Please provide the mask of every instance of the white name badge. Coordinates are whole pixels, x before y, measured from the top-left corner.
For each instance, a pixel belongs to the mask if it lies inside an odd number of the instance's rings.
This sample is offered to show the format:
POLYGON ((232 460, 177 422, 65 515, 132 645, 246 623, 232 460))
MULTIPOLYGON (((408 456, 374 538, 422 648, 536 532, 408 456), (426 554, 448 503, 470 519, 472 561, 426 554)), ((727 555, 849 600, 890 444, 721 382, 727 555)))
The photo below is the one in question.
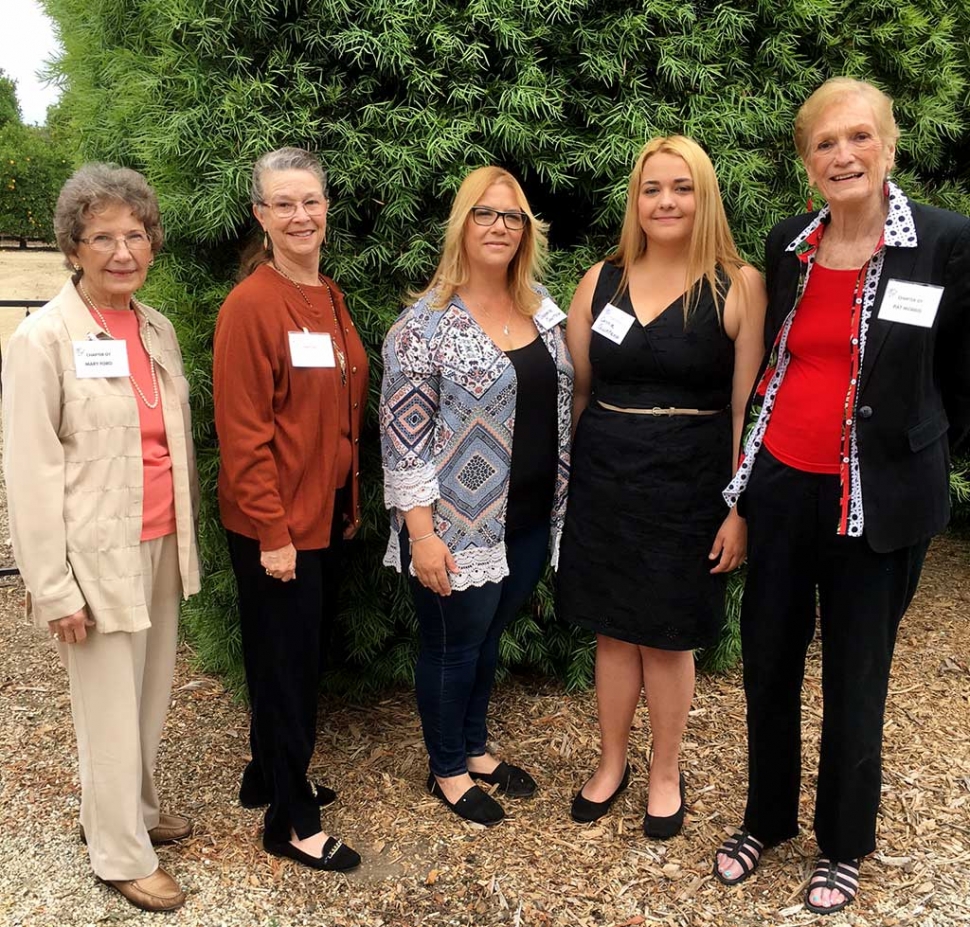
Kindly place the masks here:
POLYGON ((541 331, 546 331, 560 324, 566 317, 566 315, 551 298, 547 297, 542 300, 539 308, 534 317, 535 323, 541 331))
POLYGON ((316 333, 305 330, 300 332, 292 331, 288 333, 291 362, 294 367, 309 368, 332 368, 336 366, 331 336, 326 333, 316 333))
POLYGON ((110 340, 91 339, 83 341, 74 341, 73 346, 75 365, 75 375, 79 378, 112 378, 129 376, 129 367, 126 342, 118 339, 110 340))
POLYGON ((944 290, 942 287, 890 279, 887 284, 877 317, 883 320, 929 328, 933 325, 944 290))
POLYGON ((617 344, 622 343, 634 321, 634 316, 619 309, 609 302, 600 313, 592 326, 592 330, 617 344))

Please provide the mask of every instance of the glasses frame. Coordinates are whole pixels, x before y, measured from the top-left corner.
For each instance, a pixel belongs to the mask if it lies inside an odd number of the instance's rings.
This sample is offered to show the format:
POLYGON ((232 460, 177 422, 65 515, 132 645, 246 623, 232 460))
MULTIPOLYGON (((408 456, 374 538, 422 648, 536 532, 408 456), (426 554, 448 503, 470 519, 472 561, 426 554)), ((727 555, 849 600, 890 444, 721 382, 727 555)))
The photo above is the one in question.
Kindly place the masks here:
POLYGON ((99 235, 76 239, 77 243, 82 243, 88 245, 93 250, 99 253, 112 253, 118 250, 118 241, 124 242, 126 250, 131 251, 142 251, 152 248, 152 240, 150 235, 146 232, 144 233, 129 233, 128 235, 112 236, 103 233, 99 235), (93 243, 96 238, 110 238, 113 245, 109 248, 103 248, 98 246, 93 243), (132 234, 144 238, 144 244, 135 244, 134 248, 129 240, 132 234))
POLYGON ((311 211, 307 209, 306 202, 314 202, 314 199, 306 200, 295 203, 279 204, 260 201, 257 205, 268 209, 275 218, 282 220, 291 219, 297 215, 298 207, 302 207, 307 216, 314 218, 322 216, 326 213, 327 207, 327 199, 325 195, 318 201, 322 204, 319 211, 311 211), (280 212, 280 206, 288 206, 293 208, 284 212, 280 212))
POLYGON ((510 231, 524 231, 529 224, 530 220, 528 214, 519 210, 503 211, 484 206, 472 206, 469 213, 474 224, 484 227, 492 227, 500 217, 506 229, 510 231), (509 226, 509 217, 521 220, 521 226, 509 226), (490 214, 492 218, 487 222, 480 221, 478 216, 482 213, 490 214))

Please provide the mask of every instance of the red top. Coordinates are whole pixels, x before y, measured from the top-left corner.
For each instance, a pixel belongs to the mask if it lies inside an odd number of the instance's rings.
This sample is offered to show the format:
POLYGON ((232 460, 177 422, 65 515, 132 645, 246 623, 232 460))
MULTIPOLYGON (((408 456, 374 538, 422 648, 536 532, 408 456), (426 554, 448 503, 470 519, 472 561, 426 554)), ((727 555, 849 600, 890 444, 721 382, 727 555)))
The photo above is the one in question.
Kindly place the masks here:
POLYGON ((815 262, 786 342, 790 358, 764 437, 764 445, 778 460, 796 469, 813 473, 838 474, 840 470, 843 423, 847 416, 846 399, 851 373, 852 307, 859 270, 834 270, 815 262))
MULTIPOLYGON (((139 415, 143 464, 142 541, 163 537, 176 531, 176 523, 172 469, 160 400, 154 409, 150 409, 132 387, 139 415)), ((148 354, 139 334, 138 317, 133 310, 99 309, 114 339, 125 340, 130 373, 147 399, 151 402, 154 395, 148 354)), ((101 319, 91 311, 92 318, 101 326, 101 319)))
POLYGON ((359 521, 359 434, 367 393, 368 359, 337 285, 302 286, 310 306, 297 286, 265 264, 232 290, 218 314, 213 351, 213 385, 215 421, 220 446, 219 506, 225 528, 259 541, 261 550, 277 550, 291 543, 300 551, 328 547, 333 517, 359 521), (334 367, 300 367, 292 364, 289 333, 305 331, 331 335, 335 358, 334 367), (349 482, 348 511, 333 513, 334 493, 349 482), (345 354, 346 384, 342 381, 337 349, 345 354))

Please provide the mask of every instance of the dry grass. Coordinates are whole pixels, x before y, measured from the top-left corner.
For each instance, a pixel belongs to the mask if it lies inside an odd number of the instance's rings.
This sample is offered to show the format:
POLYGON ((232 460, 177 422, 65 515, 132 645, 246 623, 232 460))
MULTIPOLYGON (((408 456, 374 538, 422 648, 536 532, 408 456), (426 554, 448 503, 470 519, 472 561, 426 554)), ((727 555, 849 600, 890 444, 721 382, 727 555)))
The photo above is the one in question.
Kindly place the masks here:
MULTIPOLYGON (((167 806, 190 814, 197 821, 195 837, 162 853, 163 862, 191 892, 185 909, 165 921, 174 925, 500 925, 730 925, 805 924, 818 919, 800 904, 816 848, 809 833, 768 854, 756 878, 727 891, 710 876, 711 852, 742 812, 744 769, 743 701, 738 674, 700 680, 683 756, 691 811, 683 836, 664 845, 645 841, 639 829, 645 801, 649 724, 644 712, 636 717, 633 784, 606 820, 582 828, 568 820, 568 803, 595 761, 595 713, 592 695, 567 696, 554 682, 520 678, 500 688, 494 700, 493 736, 501 752, 535 771, 542 788, 533 801, 505 802, 511 818, 492 831, 462 822, 423 791, 426 761, 411 692, 399 691, 367 707, 324 702, 313 775, 339 789, 341 801, 324 812, 325 827, 343 836, 364 854, 364 866, 350 877, 318 874, 266 855, 259 845, 260 813, 243 811, 233 800, 247 752, 247 712, 229 698, 217 681, 194 674, 183 648, 158 776, 167 806)), ((931 549, 920 593, 903 625, 893 677, 886 740, 886 766, 878 852, 863 865, 863 890, 857 903, 823 924, 970 924, 970 714, 968 542, 945 538, 931 549)), ((78 796, 66 681, 50 645, 18 619, 20 587, 0 589, 4 646, 0 655, 0 829, 0 922, 31 926, 141 923, 142 917, 91 877, 84 850, 75 837, 78 796)), ((820 709, 819 668, 815 651, 807 674, 804 824, 812 820, 810 796, 820 709)))

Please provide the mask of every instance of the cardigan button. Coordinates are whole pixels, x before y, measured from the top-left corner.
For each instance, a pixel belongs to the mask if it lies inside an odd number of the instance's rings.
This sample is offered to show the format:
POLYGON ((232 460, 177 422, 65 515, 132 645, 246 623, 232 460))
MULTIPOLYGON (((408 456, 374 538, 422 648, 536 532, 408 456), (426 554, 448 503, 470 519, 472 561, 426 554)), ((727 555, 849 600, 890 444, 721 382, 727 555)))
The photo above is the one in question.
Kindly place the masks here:
POLYGON ((865 405, 859 408, 859 413, 860 417, 864 419, 868 419, 872 417, 873 413, 873 409, 869 405, 865 405))
POLYGON ((354 402, 353 407, 355 409, 357 409, 359 405, 359 403, 358 402, 354 402))

